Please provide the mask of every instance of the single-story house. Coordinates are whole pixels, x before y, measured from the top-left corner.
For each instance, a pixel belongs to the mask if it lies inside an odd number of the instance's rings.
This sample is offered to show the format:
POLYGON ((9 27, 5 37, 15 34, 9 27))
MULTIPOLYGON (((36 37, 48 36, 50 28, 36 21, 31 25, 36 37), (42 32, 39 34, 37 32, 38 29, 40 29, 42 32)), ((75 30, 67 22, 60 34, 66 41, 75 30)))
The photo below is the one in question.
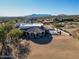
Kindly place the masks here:
POLYGON ((47 30, 44 28, 42 23, 28 23, 30 24, 24 23, 17 23, 19 24, 15 24, 15 27, 23 31, 24 33, 23 37, 24 36, 27 38, 36 38, 45 37, 45 35, 49 34, 48 30, 47 30))

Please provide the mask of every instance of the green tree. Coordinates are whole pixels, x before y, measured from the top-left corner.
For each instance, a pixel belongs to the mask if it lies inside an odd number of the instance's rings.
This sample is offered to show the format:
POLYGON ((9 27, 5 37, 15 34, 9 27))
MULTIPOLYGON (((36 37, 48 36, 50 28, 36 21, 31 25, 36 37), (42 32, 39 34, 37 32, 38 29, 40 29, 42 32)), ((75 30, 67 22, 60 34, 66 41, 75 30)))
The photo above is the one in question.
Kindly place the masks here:
POLYGON ((9 20, 9 21, 5 23, 5 30, 8 32, 15 27, 14 26, 14 25, 16 22, 12 20, 9 20))
POLYGON ((0 42, 4 44, 5 40, 6 40, 6 33, 3 26, 0 25, 0 42))
POLYGON ((5 50, 7 46, 5 42, 6 41, 6 37, 7 37, 3 26, 0 25, 0 42, 2 45, 2 49, 1 47, 0 54, 4 53, 3 52, 3 50, 5 50))
POLYGON ((8 36, 12 41, 13 42, 13 45, 16 48, 12 50, 15 50, 16 49, 16 53, 14 55, 15 57, 19 59, 24 59, 25 58, 26 59, 27 55, 29 55, 29 52, 30 52, 29 43, 27 43, 27 41, 23 41, 23 40, 22 41, 19 41, 19 38, 24 33, 20 30, 19 29, 13 29, 7 34, 8 36), (15 55, 17 54, 18 56, 15 55), (24 43, 25 42, 25 43, 24 43), (19 57, 18 57, 19 56, 19 57))
POLYGON ((10 40, 11 38, 11 41, 16 42, 18 42, 19 37, 21 36, 23 32, 21 30, 17 29, 12 29, 7 35, 10 40))

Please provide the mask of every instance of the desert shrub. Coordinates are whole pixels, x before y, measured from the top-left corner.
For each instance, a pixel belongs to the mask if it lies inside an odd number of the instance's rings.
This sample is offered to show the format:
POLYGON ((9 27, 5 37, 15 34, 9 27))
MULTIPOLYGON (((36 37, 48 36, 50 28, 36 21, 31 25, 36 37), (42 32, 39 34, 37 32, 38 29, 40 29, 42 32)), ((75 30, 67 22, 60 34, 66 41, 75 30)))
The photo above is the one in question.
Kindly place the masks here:
POLYGON ((79 41, 79 32, 77 33, 76 34, 76 39, 78 39, 79 41))
POLYGON ((13 50, 12 55, 14 58, 15 59, 27 59, 28 54, 29 56, 30 51, 30 47, 29 43, 25 40, 23 40, 16 46, 12 47, 13 50))
POLYGON ((74 31, 72 36, 77 39, 79 40, 79 29, 78 29, 74 31))
POLYGON ((63 25, 58 23, 54 23, 54 27, 58 28, 63 27, 65 26, 63 25))

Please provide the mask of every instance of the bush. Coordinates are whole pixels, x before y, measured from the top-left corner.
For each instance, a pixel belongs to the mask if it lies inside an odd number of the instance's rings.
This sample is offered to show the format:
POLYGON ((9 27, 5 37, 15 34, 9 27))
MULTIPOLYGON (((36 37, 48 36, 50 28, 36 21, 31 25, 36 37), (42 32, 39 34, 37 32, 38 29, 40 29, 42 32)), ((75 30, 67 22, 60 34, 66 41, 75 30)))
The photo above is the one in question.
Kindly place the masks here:
POLYGON ((73 37, 79 40, 79 29, 78 29, 73 32, 73 37))
POLYGON ((58 28, 63 27, 65 26, 63 25, 58 23, 54 23, 54 27, 58 28))

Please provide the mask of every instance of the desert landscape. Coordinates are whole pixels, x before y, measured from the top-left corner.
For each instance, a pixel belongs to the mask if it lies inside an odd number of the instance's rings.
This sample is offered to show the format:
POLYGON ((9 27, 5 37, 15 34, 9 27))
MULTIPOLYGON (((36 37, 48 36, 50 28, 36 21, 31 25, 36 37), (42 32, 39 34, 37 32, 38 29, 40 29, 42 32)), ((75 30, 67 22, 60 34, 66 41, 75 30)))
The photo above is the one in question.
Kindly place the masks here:
POLYGON ((31 48, 31 52, 28 58, 29 59, 78 59, 79 57, 79 46, 78 48, 79 44, 78 40, 76 40, 71 36, 65 35, 67 34, 63 34, 59 36, 51 36, 53 37, 52 41, 48 44, 42 45, 31 42, 30 41, 31 48))
POLYGON ((0 59, 79 59, 79 0, 0 0, 0 59))

